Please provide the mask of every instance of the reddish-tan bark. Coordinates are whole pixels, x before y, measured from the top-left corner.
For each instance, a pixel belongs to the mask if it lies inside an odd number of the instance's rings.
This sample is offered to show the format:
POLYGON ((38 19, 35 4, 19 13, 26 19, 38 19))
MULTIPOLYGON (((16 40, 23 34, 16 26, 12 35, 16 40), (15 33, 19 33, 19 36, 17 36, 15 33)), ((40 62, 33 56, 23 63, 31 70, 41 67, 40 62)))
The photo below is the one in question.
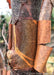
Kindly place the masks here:
POLYGON ((11 49, 12 45, 12 24, 9 24, 9 36, 8 45, 8 49, 11 49))
POLYGON ((38 32, 37 43, 40 44, 46 44, 51 42, 51 21, 49 20, 41 20, 43 21, 39 21, 38 24, 38 32))
POLYGON ((52 48, 47 46, 42 45, 38 45, 36 55, 34 65, 34 69, 41 73, 43 73, 43 70, 47 61, 48 58, 52 50, 52 48))
POLYGON ((7 0, 7 1, 9 5, 10 10, 11 8, 11 0, 7 0))
MULTIPOLYGON (((36 31, 37 31, 37 21, 36 20, 23 20, 17 23, 15 26, 15 28, 13 28, 12 32, 13 31, 13 34, 12 34, 12 50, 14 50, 15 52, 11 51, 8 52, 7 56, 8 56, 8 58, 10 58, 9 60, 11 60, 10 64, 11 63, 11 65, 14 69, 28 69, 32 67, 30 65, 32 65, 33 66, 34 61, 33 61, 35 56, 35 52, 36 52, 36 35, 33 34, 36 34, 36 31), (15 33, 16 36, 16 38, 15 38, 14 33, 15 33), (15 47, 17 48, 15 49, 15 47), (32 53, 30 53, 32 51, 32 53), (32 60, 30 60, 31 58, 32 60), (16 45, 15 42, 16 42, 16 45), (17 39, 15 40, 15 39, 17 39), (16 52, 16 54, 15 53, 16 52), (14 29, 15 29, 15 30, 14 29), (13 55, 12 54, 13 54, 13 55), (17 63, 17 64, 16 64, 17 63), (23 65, 22 65, 23 64, 23 65), (26 67, 25 67, 26 66, 26 67)), ((13 27, 14 27, 14 24, 13 27)))
MULTIPOLYGON (((24 20, 19 21, 19 23, 18 21, 15 27, 16 33, 15 31, 16 35, 16 47, 19 48, 20 52, 26 55, 27 56, 32 58, 33 59, 34 59, 36 50, 36 44, 44 44, 50 43, 51 31, 51 20, 50 22, 51 15, 51 11, 52 7, 50 3, 50 0, 43 0, 42 2, 40 15, 39 19, 40 21, 38 23, 38 32, 36 35, 37 29, 36 30, 37 26, 37 22, 34 20, 35 21, 31 20, 28 20, 30 19, 32 18, 28 17, 30 18, 26 18, 27 14, 26 15, 25 17, 24 20), (38 33, 38 38, 37 36, 38 33), (27 19, 26 21, 25 19, 26 19, 27 19), (37 43, 36 42, 37 40, 37 43)), ((46 64, 46 62, 52 50, 52 48, 42 45, 38 45, 37 48, 38 46, 35 60, 35 64, 34 61, 32 61, 28 60, 25 56, 26 61, 27 59, 28 61, 31 65, 34 65, 35 70, 37 70, 39 72, 44 72, 45 71, 44 68, 46 64)), ((16 53, 12 51, 12 54, 11 52, 10 50, 8 56, 9 60, 12 60, 9 62, 11 67, 14 69, 20 70, 18 69, 23 70, 28 70, 32 67, 28 66, 28 65, 21 57, 19 52, 18 54, 18 50, 16 55, 16 53)), ((15 30, 14 29, 11 31, 11 27, 9 27, 10 31, 9 32, 9 49, 11 49, 15 51, 15 47, 14 38, 15 40, 14 36, 14 32, 13 33, 13 34, 10 33, 13 31, 15 30), (12 36, 11 38, 11 34, 12 36)), ((27 5, 26 9, 29 13, 29 14, 31 17, 30 6, 29 9, 27 5)), ((10 0, 8 0, 9 4, 10 9, 11 8, 10 3, 11 5, 10 0)), ((29 0, 28 1, 28 4, 31 4, 31 2, 29 2, 29 0)), ((24 5, 24 3, 21 4, 24 5)), ((15 15, 18 16, 18 15, 19 14, 15 15)), ((34 16, 37 17, 37 16, 38 15, 34 16)), ((35 14, 34 12, 34 14, 33 17, 35 14)), ((15 12, 14 14, 16 14, 15 12)), ((16 18, 15 16, 14 18, 16 18)), ((15 23, 14 21, 13 23, 15 23)), ((21 14, 20 15, 21 17, 21 14)))

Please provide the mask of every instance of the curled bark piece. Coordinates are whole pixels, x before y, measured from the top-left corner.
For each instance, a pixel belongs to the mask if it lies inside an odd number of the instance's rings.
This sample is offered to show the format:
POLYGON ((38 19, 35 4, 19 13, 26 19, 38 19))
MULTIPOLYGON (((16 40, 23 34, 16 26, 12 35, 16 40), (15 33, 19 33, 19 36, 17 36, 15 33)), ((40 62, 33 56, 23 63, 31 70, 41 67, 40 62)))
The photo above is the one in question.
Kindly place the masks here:
POLYGON ((11 49, 12 45, 12 24, 9 24, 9 38, 8 45, 8 49, 11 49))
POLYGON ((34 65, 34 61, 33 61, 35 57, 36 47, 36 35, 33 35, 37 33, 37 21, 35 20, 22 20, 18 22, 17 23, 14 27, 14 24, 13 27, 12 40, 12 49, 13 50, 18 54, 14 54, 13 51, 11 52, 10 50, 9 53, 7 55, 10 60, 11 60, 10 65, 11 63, 11 67, 13 67, 15 69, 27 69, 32 68, 29 66, 31 65, 29 64, 34 65), (32 54, 31 52, 32 50, 32 54), (31 59, 32 59, 32 60, 31 61, 31 59), (23 64, 23 65, 22 66, 22 64, 23 64), (25 66, 26 66, 26 67, 25 68, 25 66))
POLYGON ((49 20, 41 20, 43 21, 39 21, 38 26, 38 39, 37 43, 39 44, 43 44, 50 43, 51 39, 51 21, 49 20))
POLYGON ((10 10, 11 8, 11 0, 7 0, 7 1, 9 5, 10 10))
POLYGON ((52 50, 52 48, 47 46, 39 45, 38 46, 37 51, 34 64, 34 69, 41 73, 42 73, 46 63, 49 56, 52 50))

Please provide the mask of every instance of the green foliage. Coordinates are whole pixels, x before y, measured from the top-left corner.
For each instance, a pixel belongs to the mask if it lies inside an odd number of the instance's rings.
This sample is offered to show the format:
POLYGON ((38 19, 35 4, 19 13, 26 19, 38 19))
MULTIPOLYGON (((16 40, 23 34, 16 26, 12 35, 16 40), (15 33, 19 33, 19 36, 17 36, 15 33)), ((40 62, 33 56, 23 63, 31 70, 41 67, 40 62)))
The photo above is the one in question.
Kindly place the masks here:
MULTIPOLYGON (((4 22, 6 25, 6 29, 5 27, 7 33, 8 28, 8 24, 6 19, 4 15, 1 15, 0 18, 0 40, 3 40, 2 33, 2 29, 4 22)), ((6 36, 7 36, 7 35, 6 34, 6 36)))
POLYGON ((0 27, 2 30, 3 25, 6 21, 5 16, 3 15, 1 15, 1 20, 0 27))

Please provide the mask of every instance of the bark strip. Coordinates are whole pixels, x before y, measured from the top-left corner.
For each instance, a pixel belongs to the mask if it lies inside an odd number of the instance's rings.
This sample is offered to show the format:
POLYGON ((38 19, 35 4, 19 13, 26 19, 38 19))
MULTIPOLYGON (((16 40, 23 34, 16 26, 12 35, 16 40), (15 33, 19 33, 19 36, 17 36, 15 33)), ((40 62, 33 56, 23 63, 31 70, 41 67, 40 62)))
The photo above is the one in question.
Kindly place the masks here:
POLYGON ((41 20, 43 21, 39 21, 38 24, 38 39, 37 43, 39 44, 43 44, 50 43, 51 39, 51 21, 49 20, 41 20))
POLYGON ((8 45, 8 49, 11 49, 12 45, 12 24, 9 24, 9 40, 8 45))
POLYGON ((39 45, 38 44, 37 51, 34 64, 34 69, 41 73, 43 73, 43 70, 47 61, 48 58, 52 50, 52 48, 47 46, 39 45))
POLYGON ((7 1, 9 5, 10 10, 11 8, 11 0, 7 0, 7 1))

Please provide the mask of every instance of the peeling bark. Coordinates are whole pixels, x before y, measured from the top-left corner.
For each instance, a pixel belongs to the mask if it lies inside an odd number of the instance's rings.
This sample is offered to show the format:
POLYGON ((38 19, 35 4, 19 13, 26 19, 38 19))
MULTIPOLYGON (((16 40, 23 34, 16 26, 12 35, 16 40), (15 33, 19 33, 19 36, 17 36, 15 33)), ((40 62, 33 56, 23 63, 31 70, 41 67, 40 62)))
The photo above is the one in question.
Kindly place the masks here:
POLYGON ((47 46, 42 45, 38 45, 36 55, 34 65, 34 69, 41 73, 43 73, 43 70, 47 61, 48 58, 52 50, 52 48, 47 46))

